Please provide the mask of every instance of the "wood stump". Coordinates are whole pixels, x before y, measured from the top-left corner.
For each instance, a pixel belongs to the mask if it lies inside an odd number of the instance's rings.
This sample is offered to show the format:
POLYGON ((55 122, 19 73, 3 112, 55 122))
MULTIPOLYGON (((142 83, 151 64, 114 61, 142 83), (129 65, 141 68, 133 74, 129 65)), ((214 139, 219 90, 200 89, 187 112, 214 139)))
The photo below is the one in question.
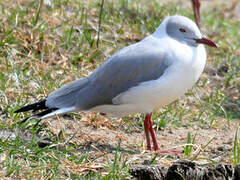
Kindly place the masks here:
POLYGON ((139 180, 240 180, 240 164, 233 168, 233 166, 228 164, 220 164, 216 166, 207 167, 198 165, 198 164, 191 161, 185 160, 180 160, 176 162, 173 165, 168 168, 164 167, 160 165, 139 165, 135 167, 134 167, 130 170, 130 174, 135 177, 139 180))

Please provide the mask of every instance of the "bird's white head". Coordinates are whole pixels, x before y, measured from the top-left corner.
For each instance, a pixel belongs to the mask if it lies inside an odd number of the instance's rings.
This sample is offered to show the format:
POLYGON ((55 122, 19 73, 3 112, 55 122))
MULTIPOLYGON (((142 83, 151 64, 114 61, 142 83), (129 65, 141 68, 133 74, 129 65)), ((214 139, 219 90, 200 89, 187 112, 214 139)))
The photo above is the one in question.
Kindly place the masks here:
POLYGON ((213 47, 217 47, 215 43, 211 40, 206 38, 203 38, 199 29, 195 23, 193 21, 186 17, 178 15, 173 15, 175 16, 170 16, 165 19, 161 24, 154 34, 158 36, 158 35, 162 34, 166 34, 170 37, 182 43, 188 44, 188 45, 196 47, 200 44, 204 44, 213 47))

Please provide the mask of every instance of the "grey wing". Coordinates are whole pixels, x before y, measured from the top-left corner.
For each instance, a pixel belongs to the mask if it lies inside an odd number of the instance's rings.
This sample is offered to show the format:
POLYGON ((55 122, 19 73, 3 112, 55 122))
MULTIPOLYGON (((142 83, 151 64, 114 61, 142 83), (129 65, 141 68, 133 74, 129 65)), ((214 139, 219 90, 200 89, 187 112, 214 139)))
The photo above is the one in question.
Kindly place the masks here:
POLYGON ((76 106, 80 109, 87 110, 99 105, 108 104, 113 104, 112 99, 121 93, 126 91, 132 87, 136 86, 142 82, 158 79, 165 71, 170 65, 170 61, 166 61, 165 54, 159 47, 148 45, 150 44, 143 45, 142 43, 141 45, 137 43, 121 50, 115 54, 107 61, 101 66, 93 73, 89 77, 89 84, 80 90, 79 89, 76 106))
POLYGON ((46 106, 50 108, 59 108, 70 107, 75 106, 76 100, 79 90, 80 90, 88 84, 88 78, 83 78, 79 79, 67 84, 51 93, 47 98, 46 102, 46 106))

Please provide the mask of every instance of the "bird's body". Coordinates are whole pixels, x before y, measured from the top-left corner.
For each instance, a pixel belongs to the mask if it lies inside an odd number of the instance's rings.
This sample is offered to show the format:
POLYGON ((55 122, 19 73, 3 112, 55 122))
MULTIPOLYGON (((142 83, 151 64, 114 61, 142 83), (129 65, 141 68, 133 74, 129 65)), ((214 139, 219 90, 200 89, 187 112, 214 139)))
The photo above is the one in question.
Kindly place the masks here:
MULTIPOLYGON (((206 55, 205 48, 201 45, 197 47, 189 47, 186 45, 180 43, 176 43, 172 42, 173 46, 174 47, 172 51, 168 51, 168 46, 173 40, 169 38, 163 38, 159 39, 152 36, 148 36, 143 42, 140 42, 142 48, 144 45, 142 44, 147 44, 146 46, 149 50, 153 51, 155 48, 159 53, 159 57, 156 57, 160 64, 160 65, 164 66, 164 72, 159 74, 154 78, 150 80, 142 82, 119 94, 113 98, 113 104, 105 105, 100 105, 93 108, 91 110, 100 112, 104 112, 119 116, 124 116, 133 113, 148 113, 165 105, 168 104, 184 94, 187 90, 191 88, 198 79, 202 72, 206 61, 206 55), (165 57, 166 59, 170 59, 173 61, 164 62, 165 57), (150 42, 152 45, 149 46, 150 42)), ((150 65, 147 59, 145 60, 146 66, 153 66, 151 69, 154 69, 154 64, 150 65)), ((139 44, 136 44, 133 48, 141 53, 141 49, 135 47, 139 44)), ((122 70, 124 71, 124 66, 122 70)))
MULTIPOLYGON (((133 113, 143 113, 152 112, 153 110, 170 103, 177 98, 183 95, 187 90, 191 88, 198 79, 203 70, 206 59, 206 53, 203 44, 195 47, 187 45, 167 36, 165 29, 166 23, 162 23, 161 34, 156 33, 149 36, 137 43, 124 48, 116 53, 88 77, 69 84, 62 88, 50 94, 47 99, 46 105, 51 108, 65 108, 63 111, 67 108, 72 111, 91 111, 107 113, 117 116, 124 116, 133 113), (68 86, 68 91, 65 90, 68 86)), ((44 116, 44 118, 57 114, 53 112, 44 116)))
POLYGON ((31 110, 36 111, 44 108, 46 110, 37 114, 42 118, 46 118, 58 114, 75 111, 91 111, 107 113, 117 116, 123 116, 134 113, 147 113, 145 129, 148 143, 148 149, 150 149, 148 133, 150 131, 155 142, 154 149, 158 150, 154 133, 148 122, 151 122, 151 112, 156 109, 168 104, 184 94, 189 89, 190 89, 199 78, 204 68, 206 60, 206 51, 202 44, 206 44, 210 46, 216 46, 213 42, 205 38, 203 38, 195 23, 186 17, 176 15, 166 18, 154 33, 137 43, 124 48, 117 52, 89 76, 72 82, 53 92, 43 101, 22 108, 16 112, 31 110))

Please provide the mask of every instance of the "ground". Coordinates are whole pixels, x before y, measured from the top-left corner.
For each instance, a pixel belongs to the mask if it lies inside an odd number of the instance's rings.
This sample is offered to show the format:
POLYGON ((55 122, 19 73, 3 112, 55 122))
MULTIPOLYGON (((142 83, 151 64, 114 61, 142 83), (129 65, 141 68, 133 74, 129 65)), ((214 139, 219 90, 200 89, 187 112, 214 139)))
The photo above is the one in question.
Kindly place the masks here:
POLYGON ((146 151, 146 144, 143 127, 144 114, 133 115, 123 118, 111 118, 98 114, 81 112, 47 119, 40 122, 36 118, 23 123, 17 123, 32 114, 27 113, 15 114, 14 111, 26 104, 39 100, 47 96, 52 91, 66 83, 78 78, 87 76, 115 52, 125 46, 135 43, 153 32, 167 15, 180 14, 193 19, 193 15, 190 1, 181 0, 175 1, 166 0, 162 1, 150 1, 146 4, 144 0, 134 1, 123 0, 105 1, 102 15, 100 36, 98 36, 100 10, 102 1, 93 1, 41 0, 37 1, 25 0, 1 1, 0 49, 0 176, 4 179, 129 179, 133 178, 128 172, 130 168, 138 164, 155 164, 159 163, 167 167, 179 159, 189 159, 203 165, 214 165, 220 163, 226 163, 235 165, 239 162, 240 154, 239 138, 237 133, 240 119, 240 48, 239 13, 240 5, 237 0, 226 1, 222 0, 202 1, 202 7, 201 32, 218 44, 218 49, 207 48, 208 58, 204 72, 195 86, 182 97, 169 105, 155 112, 153 116, 154 124, 159 145, 162 150, 178 149, 181 153, 177 155, 167 155, 146 151), (50 138, 53 142, 49 146, 39 144, 45 137, 48 144, 50 138))

